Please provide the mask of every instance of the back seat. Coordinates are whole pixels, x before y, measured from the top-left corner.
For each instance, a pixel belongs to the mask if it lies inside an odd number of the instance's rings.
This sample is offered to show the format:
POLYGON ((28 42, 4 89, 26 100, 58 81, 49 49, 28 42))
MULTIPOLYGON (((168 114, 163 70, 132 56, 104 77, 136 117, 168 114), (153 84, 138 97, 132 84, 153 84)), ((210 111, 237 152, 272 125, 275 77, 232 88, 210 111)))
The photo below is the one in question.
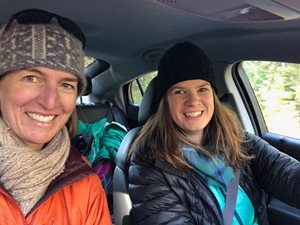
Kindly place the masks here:
MULTIPOLYGON (((82 96, 79 97, 79 102, 81 103, 77 103, 76 108, 78 120, 80 120, 85 123, 94 123, 106 117, 107 117, 110 122, 114 120, 113 114, 111 109, 111 105, 113 105, 108 102, 102 103, 83 103, 83 96, 87 96, 91 94, 92 92, 92 83, 91 78, 88 76, 86 77, 87 85, 82 95, 82 96)), ((90 67, 90 72, 93 72, 94 68, 93 66, 91 69, 90 67)))
POLYGON ((103 118, 108 118, 109 123, 110 122, 114 121, 119 123, 126 127, 128 131, 130 128, 125 115, 123 111, 122 111, 116 106, 111 102, 104 102, 106 103, 85 104, 78 104, 76 107, 77 114, 78 120, 80 120, 85 123, 94 123, 98 121, 103 118))
MULTIPOLYGON (((123 112, 115 106, 112 105, 112 103, 106 102, 107 103, 87 104, 77 104, 76 108, 78 120, 82 121, 84 123, 89 124, 93 124, 99 121, 104 118, 107 118, 109 122, 115 121, 125 126, 127 123, 124 117, 120 116, 123 112)), ((112 158, 108 159, 107 158, 103 158, 92 165, 92 166, 96 173, 102 181, 102 185, 105 191, 108 204, 111 216, 112 222, 114 225, 113 192, 113 175, 115 167, 115 163, 112 158)), ((91 139, 89 135, 83 135, 79 134, 74 140, 74 144, 81 153, 84 154, 85 150, 90 149, 90 143, 91 139)), ((119 138, 114 144, 115 146, 118 142, 119 138)), ((105 143, 107 142, 108 135, 105 143)), ((116 132, 118 131, 115 131, 114 136, 116 132)))
POLYGON ((108 102, 104 103, 90 104, 80 104, 76 106, 76 108, 78 119, 85 123, 94 123, 103 118, 107 117, 108 119, 108 121, 113 121, 114 119, 110 106, 108 102))

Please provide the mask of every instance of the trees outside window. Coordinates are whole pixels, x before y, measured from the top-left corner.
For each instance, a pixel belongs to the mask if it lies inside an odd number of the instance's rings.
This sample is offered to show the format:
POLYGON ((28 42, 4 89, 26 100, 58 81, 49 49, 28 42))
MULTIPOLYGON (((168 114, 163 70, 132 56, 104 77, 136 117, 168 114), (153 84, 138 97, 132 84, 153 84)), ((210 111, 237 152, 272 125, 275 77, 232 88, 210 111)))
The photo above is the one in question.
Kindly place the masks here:
POLYGON ((280 62, 254 61, 246 61, 241 64, 249 79, 255 93, 267 126, 268 131, 300 139, 300 64, 296 64, 280 62))

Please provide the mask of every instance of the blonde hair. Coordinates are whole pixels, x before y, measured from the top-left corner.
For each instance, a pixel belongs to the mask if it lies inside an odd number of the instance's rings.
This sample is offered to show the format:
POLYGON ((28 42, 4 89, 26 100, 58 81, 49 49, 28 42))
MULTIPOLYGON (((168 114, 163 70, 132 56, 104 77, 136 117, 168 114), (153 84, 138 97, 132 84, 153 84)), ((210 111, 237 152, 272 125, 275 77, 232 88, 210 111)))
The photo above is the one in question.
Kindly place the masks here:
POLYGON ((214 106, 214 113, 208 125, 204 128, 203 143, 200 147, 191 142, 187 136, 182 131, 172 120, 170 114, 166 96, 163 97, 159 104, 157 112, 152 115, 148 120, 131 146, 130 154, 136 151, 138 157, 156 158, 160 158, 166 161, 175 167, 185 169, 191 168, 183 158, 182 155, 182 143, 188 144, 197 150, 211 156, 216 156, 222 152, 225 156, 230 166, 231 166, 235 169, 241 167, 244 161, 250 158, 242 152, 242 144, 244 140, 244 133, 241 125, 235 113, 222 103, 220 101, 213 90, 214 106))

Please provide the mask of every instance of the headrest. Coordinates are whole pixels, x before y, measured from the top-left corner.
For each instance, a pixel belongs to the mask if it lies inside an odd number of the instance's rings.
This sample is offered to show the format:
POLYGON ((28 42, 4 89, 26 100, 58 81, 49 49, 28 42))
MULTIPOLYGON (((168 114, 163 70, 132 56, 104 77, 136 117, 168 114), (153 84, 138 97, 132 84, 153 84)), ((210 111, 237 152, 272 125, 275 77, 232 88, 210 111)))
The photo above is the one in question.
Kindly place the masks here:
POLYGON ((138 115, 138 120, 140 124, 140 125, 144 125, 145 123, 152 114, 154 110, 153 108, 155 104, 154 103, 156 84, 156 79, 157 79, 156 77, 152 79, 148 85, 142 99, 139 110, 138 115))
POLYGON ((87 77, 86 78, 86 85, 85 89, 82 94, 82 96, 86 96, 90 94, 91 94, 92 90, 92 85, 91 78, 87 77))

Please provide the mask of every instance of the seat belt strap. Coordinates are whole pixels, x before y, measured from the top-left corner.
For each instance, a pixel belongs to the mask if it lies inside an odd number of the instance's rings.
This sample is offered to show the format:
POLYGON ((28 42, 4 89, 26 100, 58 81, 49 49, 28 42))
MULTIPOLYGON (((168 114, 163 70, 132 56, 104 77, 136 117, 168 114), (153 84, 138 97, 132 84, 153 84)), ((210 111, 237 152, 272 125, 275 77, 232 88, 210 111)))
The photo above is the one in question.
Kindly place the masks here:
POLYGON ((128 124, 123 114, 121 114, 120 110, 112 103, 111 102, 109 103, 111 110, 111 111, 116 122, 117 122, 121 124, 127 128, 128 131, 130 129, 128 124))
POLYGON ((223 213, 223 217, 224 225, 232 225, 232 222, 235 210, 237 197, 238 188, 240 175, 240 170, 238 170, 233 174, 235 174, 235 178, 229 185, 227 189, 226 200, 224 209, 223 213))

